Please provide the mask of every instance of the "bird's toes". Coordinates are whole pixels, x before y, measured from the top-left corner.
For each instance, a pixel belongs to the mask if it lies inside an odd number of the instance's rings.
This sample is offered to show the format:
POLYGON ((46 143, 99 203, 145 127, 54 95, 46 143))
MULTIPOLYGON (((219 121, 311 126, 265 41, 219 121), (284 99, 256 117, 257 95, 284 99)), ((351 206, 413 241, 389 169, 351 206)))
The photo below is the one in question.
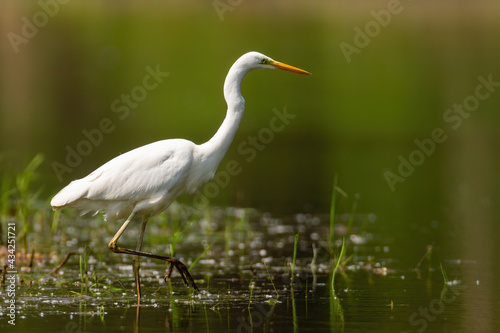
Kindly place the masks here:
POLYGON ((168 281, 166 280, 170 278, 174 267, 174 263, 172 262, 171 262, 169 267, 167 273, 164 278, 165 283, 168 281))
POLYGON ((190 286, 194 288, 195 290, 199 291, 199 290, 192 277, 185 265, 180 262, 177 263, 180 265, 176 265, 176 267, 180 274, 186 286, 190 286))
POLYGON ((165 274, 164 280, 166 284, 168 278, 170 278, 174 267, 174 265, 180 275, 183 280, 184 284, 188 287, 192 286, 195 290, 199 291, 199 290, 187 268, 183 263, 175 258, 170 258, 170 260, 169 260, 171 264, 166 275, 165 274))

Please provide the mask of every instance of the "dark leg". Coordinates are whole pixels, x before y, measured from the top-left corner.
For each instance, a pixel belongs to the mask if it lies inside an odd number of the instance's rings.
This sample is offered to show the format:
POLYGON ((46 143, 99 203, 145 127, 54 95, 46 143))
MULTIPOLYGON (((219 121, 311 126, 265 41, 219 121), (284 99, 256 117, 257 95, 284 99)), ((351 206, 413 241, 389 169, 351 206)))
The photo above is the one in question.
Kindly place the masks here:
MULTIPOLYGON (((118 240, 123 233, 126 228, 135 215, 135 213, 132 213, 112 239, 109 243, 108 246, 109 249, 116 253, 120 253, 138 256, 148 257, 161 260, 167 261, 178 270, 184 282, 187 286, 191 285, 195 290, 199 290, 185 265, 177 259, 173 257, 163 256, 137 250, 133 250, 125 248, 120 247, 116 244, 118 240)), ((145 223, 143 219, 143 226, 145 229, 145 223)), ((141 238, 141 246, 142 244, 142 236, 141 238)), ((141 234, 143 231, 141 229, 141 234)), ((170 274, 171 269, 169 269, 170 274)))

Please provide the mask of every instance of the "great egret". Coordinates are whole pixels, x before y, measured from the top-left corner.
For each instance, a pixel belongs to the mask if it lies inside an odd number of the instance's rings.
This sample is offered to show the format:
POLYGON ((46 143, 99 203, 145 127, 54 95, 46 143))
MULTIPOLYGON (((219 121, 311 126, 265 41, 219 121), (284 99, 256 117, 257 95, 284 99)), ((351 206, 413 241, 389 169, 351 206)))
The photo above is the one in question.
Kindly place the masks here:
POLYGON ((138 299, 140 303, 141 294, 139 272, 139 256, 148 257, 171 262, 166 278, 170 276, 175 265, 186 285, 190 284, 193 288, 198 289, 192 277, 184 264, 174 257, 163 256, 141 251, 146 224, 149 218, 164 210, 183 192, 193 193, 198 187, 213 177, 219 164, 225 155, 236 133, 244 112, 245 101, 240 92, 240 88, 243 77, 252 70, 279 69, 296 73, 310 75, 307 71, 276 61, 258 52, 249 52, 240 57, 229 70, 224 85, 224 97, 228 107, 226 117, 215 135, 208 142, 198 145, 183 139, 162 140, 140 147, 118 156, 106 163, 84 178, 73 181, 54 196, 51 201, 54 211, 68 206, 83 210, 85 214, 91 211, 95 213, 104 212, 106 220, 127 219, 108 244, 109 249, 116 253, 135 255, 134 272, 138 299), (117 241, 135 216, 142 216, 142 223, 136 250, 119 247, 117 241))

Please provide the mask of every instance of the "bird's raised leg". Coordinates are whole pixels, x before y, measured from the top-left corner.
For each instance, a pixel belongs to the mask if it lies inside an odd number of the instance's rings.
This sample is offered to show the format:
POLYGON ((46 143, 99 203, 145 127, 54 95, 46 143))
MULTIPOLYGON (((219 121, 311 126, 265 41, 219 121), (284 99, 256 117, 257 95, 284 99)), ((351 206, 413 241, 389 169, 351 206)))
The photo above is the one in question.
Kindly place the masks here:
MULTIPOLYGON (((137 295, 138 299, 138 304, 140 304, 141 296, 140 274, 140 256, 136 256, 135 258, 134 267, 134 274, 135 278, 137 295)), ((141 251, 142 247, 144 234, 146 226, 147 223, 149 218, 145 217, 143 217, 143 219, 140 231, 138 242, 136 247, 136 251, 141 251)))
POLYGON ((171 263, 177 269, 181 276, 184 282, 188 286, 192 286, 195 290, 199 290, 185 265, 176 258, 172 257, 158 255, 138 250, 134 250, 120 247, 117 245, 117 241, 123 233, 126 228, 135 215, 135 213, 132 213, 108 244, 109 249, 116 253, 120 253, 138 256, 148 257, 161 260, 167 261, 171 263))

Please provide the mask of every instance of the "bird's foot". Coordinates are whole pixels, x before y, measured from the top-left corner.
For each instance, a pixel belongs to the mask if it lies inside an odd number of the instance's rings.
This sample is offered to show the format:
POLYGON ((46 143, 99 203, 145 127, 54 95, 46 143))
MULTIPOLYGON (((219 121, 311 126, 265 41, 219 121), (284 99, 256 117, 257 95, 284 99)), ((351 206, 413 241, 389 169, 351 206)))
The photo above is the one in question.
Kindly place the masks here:
POLYGON ((190 286, 194 288, 195 290, 199 291, 199 290, 192 277, 185 265, 180 261, 176 258, 170 257, 170 260, 168 260, 171 264, 166 275, 165 276, 164 281, 165 279, 165 283, 169 277, 170 278, 174 267, 175 265, 175 267, 181 276, 186 286, 190 286))

